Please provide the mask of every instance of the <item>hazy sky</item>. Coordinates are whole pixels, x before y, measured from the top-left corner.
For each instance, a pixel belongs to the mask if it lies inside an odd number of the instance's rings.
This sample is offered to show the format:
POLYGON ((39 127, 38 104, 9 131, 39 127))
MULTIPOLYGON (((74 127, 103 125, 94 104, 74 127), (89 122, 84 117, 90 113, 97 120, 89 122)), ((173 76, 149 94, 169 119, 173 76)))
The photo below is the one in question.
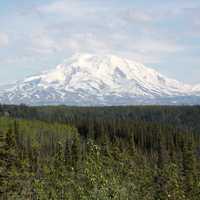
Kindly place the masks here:
POLYGON ((143 63, 158 70, 165 75, 189 83, 200 83, 200 0, 104 0, 0 0, 0 84, 10 82, 54 67, 72 54, 84 52, 88 53, 113 54, 124 56, 143 63))

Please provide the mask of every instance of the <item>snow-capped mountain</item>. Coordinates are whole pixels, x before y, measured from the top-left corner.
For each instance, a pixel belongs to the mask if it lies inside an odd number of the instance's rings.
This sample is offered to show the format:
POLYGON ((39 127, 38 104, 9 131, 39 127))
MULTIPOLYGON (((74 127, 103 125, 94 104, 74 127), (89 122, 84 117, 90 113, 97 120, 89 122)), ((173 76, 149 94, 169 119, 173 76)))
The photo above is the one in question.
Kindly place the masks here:
POLYGON ((184 84, 172 79, 167 78, 156 71, 152 69, 148 68, 141 64, 130 60, 112 55, 101 56, 88 54, 78 54, 64 61, 53 70, 41 73, 40 75, 28 77, 21 81, 19 81, 14 84, 0 87, 0 103, 13 104, 18 104, 23 103, 31 105, 63 104, 70 105, 92 105, 124 105, 147 104, 200 104, 200 85, 195 86, 184 84))

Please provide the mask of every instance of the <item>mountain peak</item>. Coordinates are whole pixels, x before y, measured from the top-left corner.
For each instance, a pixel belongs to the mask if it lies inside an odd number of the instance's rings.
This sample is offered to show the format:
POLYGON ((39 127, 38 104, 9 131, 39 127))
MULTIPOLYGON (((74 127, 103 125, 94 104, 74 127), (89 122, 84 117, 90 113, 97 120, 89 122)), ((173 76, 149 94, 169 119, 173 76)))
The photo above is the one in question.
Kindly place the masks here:
POLYGON ((101 77, 102 78, 110 75, 109 79, 110 78, 114 78, 110 76, 115 76, 115 72, 119 72, 119 70, 121 74, 126 74, 126 77, 136 76, 140 76, 145 75, 143 76, 150 80, 155 74, 158 75, 160 74, 153 69, 147 68, 144 65, 134 61, 114 55, 111 54, 105 55, 87 54, 89 53, 80 54, 80 53, 74 55, 68 59, 65 60, 62 64, 57 66, 56 70, 58 71, 67 72, 71 71, 75 72, 82 72, 86 73, 91 74, 96 77, 97 76, 101 77))
MULTIPOLYGON (((121 66, 119 65, 125 66, 128 61, 128 59, 120 57, 115 55, 109 54, 101 54, 101 55, 85 53, 78 53, 76 54, 75 54, 69 58, 64 60, 63 64, 58 66, 57 68, 61 68, 65 67, 69 65, 79 66, 82 67, 86 66, 88 67, 92 65, 92 67, 96 67, 99 64, 105 64, 111 66, 121 66)), ((134 63, 135 64, 140 64, 135 62, 134 63)), ((133 61, 131 61, 132 63, 134 62, 133 61)), ((129 61, 130 63, 130 60, 129 61)))

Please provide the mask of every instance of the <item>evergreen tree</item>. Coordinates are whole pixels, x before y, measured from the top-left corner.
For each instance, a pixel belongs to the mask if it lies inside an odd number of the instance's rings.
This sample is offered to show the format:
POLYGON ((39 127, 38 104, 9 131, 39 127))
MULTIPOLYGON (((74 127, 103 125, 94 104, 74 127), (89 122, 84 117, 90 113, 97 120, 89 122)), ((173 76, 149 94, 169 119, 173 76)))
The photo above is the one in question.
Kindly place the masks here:
POLYGON ((64 154, 65 165, 69 167, 70 165, 71 167, 72 162, 72 158, 71 147, 71 143, 72 139, 68 137, 67 137, 65 141, 65 145, 64 154))
POLYGON ((194 195, 196 195, 194 189, 196 186, 195 187, 195 182, 196 176, 195 178, 196 172, 196 163, 194 147, 193 141, 190 138, 190 141, 186 142, 186 143, 183 148, 183 173, 184 179, 185 193, 188 198, 196 199, 194 197, 194 195))
POLYGON ((19 179, 19 175, 18 172, 20 168, 20 162, 18 159, 17 149, 16 144, 15 138, 11 127, 10 127, 7 132, 4 138, 3 133, 1 133, 1 137, 0 156, 1 160, 0 173, 1 192, 2 198, 9 199, 15 193, 20 191, 19 179))
POLYGON ((157 168, 157 173, 155 179, 156 191, 155 195, 155 199, 159 200, 163 200, 167 199, 168 196, 166 186, 166 182, 167 182, 164 170, 165 169, 168 158, 167 152, 165 144, 164 136, 160 131, 158 141, 158 151, 157 168))
POLYGON ((72 159, 73 166, 76 171, 78 167, 78 162, 80 158, 80 151, 81 153, 80 148, 80 139, 78 135, 79 134, 75 134, 73 138, 73 141, 71 149, 72 159))

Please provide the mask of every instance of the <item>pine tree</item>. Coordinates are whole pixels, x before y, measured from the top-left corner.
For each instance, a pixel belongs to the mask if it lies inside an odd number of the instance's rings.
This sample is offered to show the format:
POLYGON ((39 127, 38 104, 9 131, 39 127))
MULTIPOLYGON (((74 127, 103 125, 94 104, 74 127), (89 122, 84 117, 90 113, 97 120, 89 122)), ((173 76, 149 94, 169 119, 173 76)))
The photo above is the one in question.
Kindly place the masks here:
POLYGON ((185 187, 185 192, 187 197, 190 198, 194 197, 195 191, 194 193, 195 186, 196 188, 195 183, 196 165, 195 153, 194 149, 194 145, 192 139, 189 140, 191 141, 189 141, 184 145, 183 150, 183 172, 185 187))
POLYGON ((65 188, 68 187, 64 184, 66 184, 65 180, 66 174, 65 160, 64 155, 64 147, 62 143, 62 142, 59 141, 57 144, 57 150, 54 159, 53 177, 53 180, 56 194, 57 198, 58 199, 62 200, 66 199, 66 195, 67 195, 65 192, 65 188))
POLYGON ((65 141, 65 145, 64 154, 65 165, 69 167, 69 165, 70 167, 72 163, 72 159, 71 146, 71 139, 70 139, 67 137, 65 141))
POLYGON ((4 194, 6 189, 4 181, 5 181, 6 175, 5 177, 6 165, 6 158, 5 143, 5 135, 1 130, 0 133, 0 186, 1 184, 0 191, 0 197, 4 198, 3 197, 4 194))
POLYGON ((17 147, 20 147, 20 143, 21 145, 20 140, 19 131, 19 127, 17 122, 15 119, 14 124, 14 131, 13 129, 14 133, 17 147))
POLYGON ((166 150, 164 137, 162 133, 162 132, 159 133, 158 144, 158 151, 157 168, 157 173, 155 177, 155 187, 156 185, 155 192, 155 199, 158 200, 165 200, 167 197, 166 181, 167 182, 165 175, 164 169, 165 169, 168 157, 167 150, 166 150))
POLYGON ((73 138, 73 141, 71 149, 72 159, 73 166, 76 172, 78 166, 78 162, 80 157, 80 140, 78 134, 75 134, 73 138))
POLYGON ((36 143, 35 142, 32 146, 32 154, 31 165, 33 173, 35 173, 36 177, 38 175, 39 167, 39 145, 36 143))
POLYGON ((18 159, 17 149, 16 144, 15 138, 11 127, 10 127, 7 132, 5 136, 6 137, 2 136, 5 134, 1 133, 1 138, 0 155, 1 159, 0 174, 1 189, 0 191, 3 198, 7 199, 12 194, 19 191, 20 190, 20 186, 18 182, 19 180, 19 176, 18 172, 20 167, 20 162, 18 159))

